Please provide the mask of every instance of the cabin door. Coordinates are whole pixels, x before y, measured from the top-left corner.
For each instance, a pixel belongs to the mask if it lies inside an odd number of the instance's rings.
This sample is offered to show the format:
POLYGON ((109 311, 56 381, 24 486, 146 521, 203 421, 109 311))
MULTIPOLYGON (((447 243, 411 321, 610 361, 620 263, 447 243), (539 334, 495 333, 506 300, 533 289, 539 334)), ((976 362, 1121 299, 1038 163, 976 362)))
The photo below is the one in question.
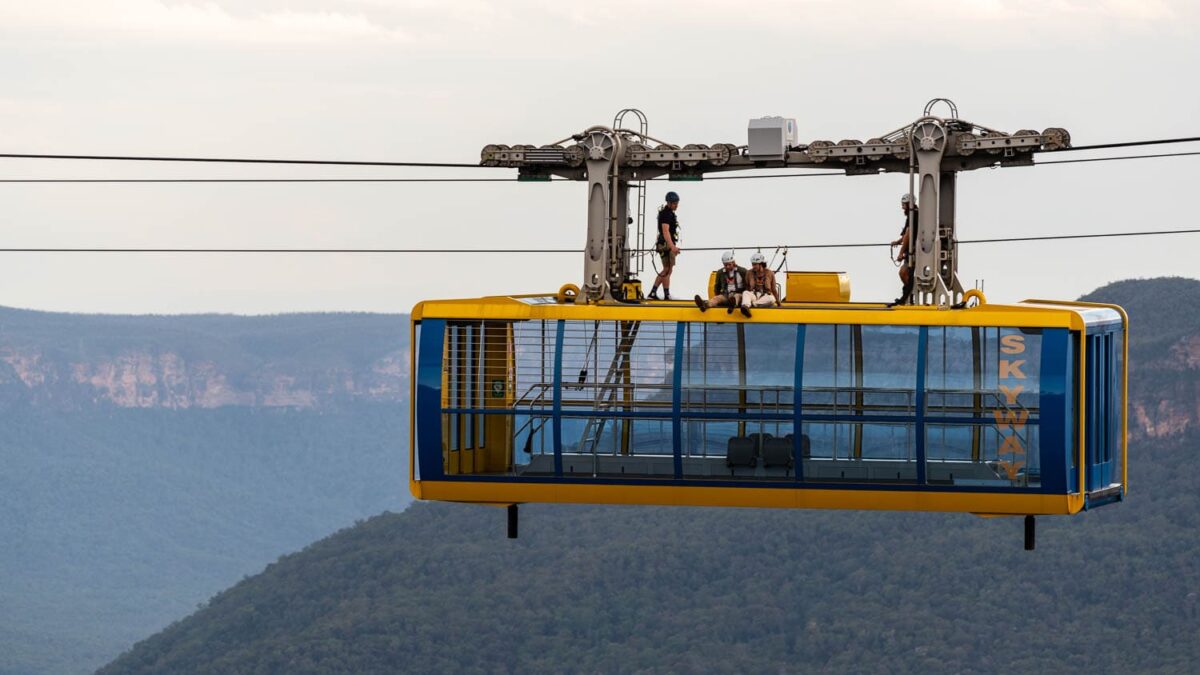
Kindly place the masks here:
POLYGON ((1120 393, 1113 390, 1117 381, 1114 333, 1106 332, 1087 336, 1086 376, 1087 408, 1086 446, 1087 450, 1087 492, 1101 490, 1113 483, 1113 455, 1118 450, 1114 447, 1118 431, 1113 427, 1119 424, 1119 419, 1115 412, 1115 406, 1120 393))
POLYGON ((511 416, 488 413, 493 410, 505 410, 512 405, 512 324, 500 322, 462 321, 449 324, 447 330, 444 376, 444 407, 457 411, 443 416, 445 449, 445 471, 449 474, 471 474, 504 472, 511 465, 511 416))

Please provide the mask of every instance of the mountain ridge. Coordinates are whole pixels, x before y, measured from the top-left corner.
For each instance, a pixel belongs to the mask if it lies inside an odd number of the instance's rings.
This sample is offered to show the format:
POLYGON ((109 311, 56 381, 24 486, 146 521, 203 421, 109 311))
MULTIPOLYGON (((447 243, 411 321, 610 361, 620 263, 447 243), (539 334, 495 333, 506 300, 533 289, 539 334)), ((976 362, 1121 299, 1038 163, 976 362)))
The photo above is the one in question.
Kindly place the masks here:
POLYGON ((214 593, 291 551, 353 522, 407 505, 407 316, 324 314, 273 317, 201 316, 81 316, 0 308, 0 511, 0 577, 11 583, 0 583, 0 673, 90 673, 142 637, 189 613, 214 593))
POLYGON ((64 410, 105 404, 123 408, 214 408, 233 406, 326 409, 356 401, 401 402, 407 399, 409 325, 406 315, 362 314, 311 314, 247 317, 228 315, 131 316, 113 315, 72 315, 0 308, 0 403, 24 400, 35 406, 64 410))
POLYGON ((503 539, 503 512, 482 506, 417 503, 403 513, 378 516, 317 542, 215 596, 197 612, 145 640, 100 671, 104 675, 164 672, 324 673, 727 672, 1051 672, 1079 668, 1105 671, 1190 672, 1200 657, 1200 479, 1189 465, 1200 436, 1196 423, 1197 362, 1179 355, 1200 333, 1200 319, 1175 315, 1162 319, 1137 303, 1173 292, 1175 306, 1200 304, 1200 281, 1144 280, 1111 284, 1084 298, 1099 301, 1124 298, 1131 312, 1130 501, 1066 518, 1039 518, 1038 551, 1022 552, 1019 519, 979 519, 957 514, 551 505, 523 505, 521 540, 503 539))

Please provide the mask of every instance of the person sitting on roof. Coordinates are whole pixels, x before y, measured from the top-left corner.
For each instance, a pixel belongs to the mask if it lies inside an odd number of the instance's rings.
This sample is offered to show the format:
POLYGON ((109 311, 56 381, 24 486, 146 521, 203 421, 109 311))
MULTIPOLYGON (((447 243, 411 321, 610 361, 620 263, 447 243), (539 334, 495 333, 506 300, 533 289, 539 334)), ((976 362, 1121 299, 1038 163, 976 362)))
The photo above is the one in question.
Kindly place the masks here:
POLYGON ((727 251, 722 254, 723 268, 716 271, 715 295, 706 301, 699 295, 695 295, 694 300, 702 312, 711 307, 727 306, 727 313, 732 313, 733 309, 741 303, 742 294, 746 289, 747 270, 737 265, 732 251, 727 251))
POLYGON ((747 317, 751 316, 750 307, 770 307, 779 305, 780 301, 778 294, 775 273, 767 267, 765 256, 760 252, 755 252, 751 258, 752 267, 747 276, 747 291, 742 295, 741 310, 742 314, 747 317))

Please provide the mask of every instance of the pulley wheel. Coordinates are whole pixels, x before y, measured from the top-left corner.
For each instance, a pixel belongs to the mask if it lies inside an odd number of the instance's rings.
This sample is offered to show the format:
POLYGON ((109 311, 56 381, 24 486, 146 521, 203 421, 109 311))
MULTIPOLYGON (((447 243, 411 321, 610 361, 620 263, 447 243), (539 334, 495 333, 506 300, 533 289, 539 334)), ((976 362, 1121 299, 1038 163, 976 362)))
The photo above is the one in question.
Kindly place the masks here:
POLYGON ((817 140, 810 143, 808 147, 808 153, 811 160, 815 163, 822 163, 828 159, 828 155, 821 151, 834 145, 831 141, 823 140, 817 140))
MULTIPOLYGON (((844 139, 837 143, 838 146, 848 147, 851 146, 861 146, 862 144, 860 140, 844 139)), ((861 155, 861 147, 860 152, 853 155, 846 155, 837 157, 840 161, 848 163, 854 161, 857 156, 861 155)))

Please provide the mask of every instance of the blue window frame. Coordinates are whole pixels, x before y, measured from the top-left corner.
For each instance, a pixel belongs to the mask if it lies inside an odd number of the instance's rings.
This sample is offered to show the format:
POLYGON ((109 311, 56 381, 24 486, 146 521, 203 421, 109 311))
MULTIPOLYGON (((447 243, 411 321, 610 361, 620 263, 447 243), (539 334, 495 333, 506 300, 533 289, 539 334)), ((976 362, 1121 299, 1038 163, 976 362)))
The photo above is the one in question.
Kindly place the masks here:
MULTIPOLYGON (((512 458, 507 470, 486 477, 511 480, 577 479, 741 483, 770 485, 847 483, 929 485, 944 488, 1061 491, 1068 490, 1075 393, 1074 348, 1067 330, 1047 329, 841 325, 749 324, 740 322, 516 321, 512 331, 514 406, 488 409, 475 382, 492 367, 483 361, 488 331, 482 322, 424 321, 417 352, 419 464, 422 477, 441 476, 442 452, 481 443, 486 416, 510 415, 512 458)), ((1119 363, 1091 374, 1117 383, 1119 363)), ((1108 349, 1117 351, 1117 341, 1110 336, 1108 349)))
POLYGON ((1106 489, 1121 482, 1123 469, 1121 462, 1123 419, 1123 360, 1124 356, 1123 331, 1121 324, 1108 324, 1090 328, 1086 336, 1085 370, 1087 397, 1085 402, 1086 424, 1085 432, 1086 489, 1089 493, 1106 489))

